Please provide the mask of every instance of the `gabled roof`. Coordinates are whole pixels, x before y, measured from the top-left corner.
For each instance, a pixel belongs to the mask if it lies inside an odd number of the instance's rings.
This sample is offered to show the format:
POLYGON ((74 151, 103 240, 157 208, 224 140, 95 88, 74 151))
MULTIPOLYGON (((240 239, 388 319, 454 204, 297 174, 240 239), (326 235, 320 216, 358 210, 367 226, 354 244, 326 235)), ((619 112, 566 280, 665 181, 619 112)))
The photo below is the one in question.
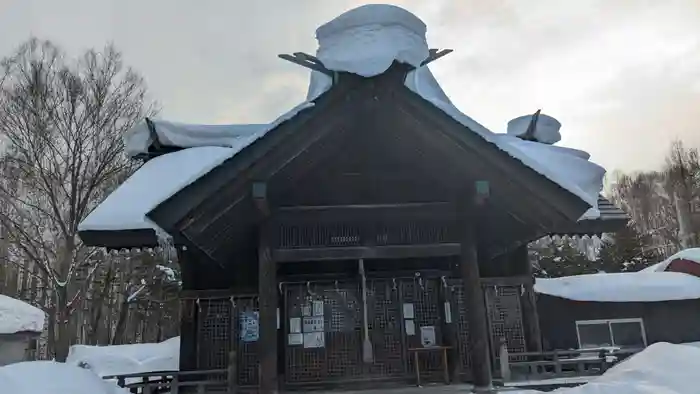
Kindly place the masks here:
MULTIPOLYGON (((184 149, 161 155, 149 145, 150 153, 153 157, 91 213, 80 225, 81 236, 87 244, 105 245, 106 240, 98 234, 105 231, 127 230, 133 243, 136 234, 146 235, 145 230, 154 228, 154 222, 148 219, 150 212, 157 210, 185 187, 200 180, 212 171, 244 156, 266 135, 276 133, 279 126, 285 126, 285 121, 295 121, 299 112, 308 112, 306 117, 312 117, 316 111, 312 103, 306 103, 295 109, 293 114, 285 114, 275 127, 263 128, 250 128, 255 131, 248 134, 242 134, 239 127, 234 129, 238 135, 230 140, 238 144, 227 143, 222 146, 213 146, 179 147, 167 144, 174 139, 166 134, 160 144, 171 150, 176 147, 184 149)), ((566 175, 549 172, 549 177, 541 174, 542 164, 522 153, 520 158, 513 157, 513 152, 517 152, 517 145, 509 152, 502 149, 506 137, 500 141, 484 138, 482 133, 476 133, 468 126, 461 126, 465 132, 480 137, 484 144, 493 146, 505 161, 520 162, 519 166, 529 169, 539 179, 540 185, 548 184, 566 194, 585 210, 586 203, 580 197, 582 190, 575 194, 570 190, 575 187, 566 188, 550 178, 562 178, 566 175), (523 159, 531 165, 523 165, 523 159)), ((600 224, 609 219, 620 219, 619 210, 610 209, 611 205, 603 203, 601 216, 593 220, 589 219, 580 221, 585 224, 596 223, 595 228, 585 230, 577 224, 563 233, 599 233, 600 224)), ((551 147, 532 142, 521 141, 527 143, 534 152, 543 152, 556 155, 563 160, 581 160, 567 157, 564 152, 554 151, 551 147)), ((187 134, 187 127, 154 121, 155 130, 169 130, 181 134, 187 134)), ((229 167, 225 172, 225 177, 229 180, 235 177, 235 173, 229 167)), ((187 212, 183 212, 179 215, 167 215, 173 220, 181 217, 187 212)), ((423 99, 426 104, 435 104, 423 99)), ((198 131, 206 128, 197 126, 198 131)), ((329 93, 334 92, 334 88, 329 89, 329 93)), ((448 113, 449 117, 454 119, 454 116, 448 113)), ((293 122, 288 127, 295 127, 293 122)), ((123 247, 136 245, 120 245, 123 247)), ((119 237, 128 235, 124 233, 119 237)))
MULTIPOLYGON (((420 20, 403 10, 396 12, 397 7, 379 6, 381 12, 369 12, 366 5, 360 13, 373 20, 373 28, 359 35, 365 38, 371 33, 376 38, 369 46, 396 43, 406 46, 402 51, 380 53, 381 62, 371 58, 372 67, 354 60, 348 62, 347 53, 338 53, 342 45, 355 46, 356 36, 344 36, 344 29, 362 30, 362 24, 354 17, 344 16, 317 33, 320 43, 330 40, 334 44, 330 50, 319 49, 319 58, 339 67, 333 79, 316 71, 312 73, 308 100, 269 125, 194 126, 147 120, 135 128, 126 137, 128 152, 134 156, 153 156, 179 149, 184 151, 165 154, 148 162, 132 177, 172 182, 157 189, 133 187, 141 182, 128 181, 111 195, 82 222, 79 228, 81 236, 87 244, 104 245, 107 241, 98 235, 104 231, 127 231, 133 236, 157 227, 152 220, 172 232, 173 226, 207 198, 207 194, 232 181, 239 172, 247 169, 288 138, 309 128, 315 116, 333 108, 340 108, 359 90, 371 88, 364 77, 391 76, 388 68, 397 61, 409 64, 396 66, 397 74, 408 89, 399 89, 399 97, 406 97, 407 103, 420 110, 429 107, 435 121, 451 129, 460 130, 455 136, 478 152, 484 148, 500 160, 496 164, 504 170, 527 170, 528 179, 513 179, 532 192, 551 192, 559 196, 552 204, 564 203, 558 209, 573 222, 586 208, 595 207, 602 184, 603 169, 560 148, 491 132, 461 112, 450 102, 427 67, 422 67, 419 60, 427 56, 427 48, 420 45, 420 20), (128 219, 124 209, 115 207, 124 205, 139 209, 130 219, 143 217, 143 223, 106 223, 99 218, 128 219), (154 167, 163 167, 176 174, 180 171, 191 176, 181 177, 148 173, 154 167), (200 162, 191 161, 192 168, 176 170, 184 163, 179 156, 201 157, 200 162), (386 30, 375 28, 379 14, 393 22, 386 30), (173 204, 187 190, 188 204, 173 204), (216 154, 206 153, 204 149, 218 149, 216 154), (333 37, 320 37, 322 33, 333 37)), ((378 48, 365 48, 361 46, 354 49, 376 54, 378 48)), ((603 214, 596 223, 602 222, 603 214)))

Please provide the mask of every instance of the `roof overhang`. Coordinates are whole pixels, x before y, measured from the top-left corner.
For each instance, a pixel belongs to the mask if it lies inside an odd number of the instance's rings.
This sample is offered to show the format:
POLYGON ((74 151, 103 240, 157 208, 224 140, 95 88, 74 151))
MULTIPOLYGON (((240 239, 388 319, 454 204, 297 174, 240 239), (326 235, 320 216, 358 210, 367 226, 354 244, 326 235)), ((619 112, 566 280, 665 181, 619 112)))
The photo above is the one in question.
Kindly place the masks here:
MULTIPOLYGON (((114 250, 137 248, 154 248, 160 246, 159 241, 153 229, 126 229, 124 230, 95 230, 79 231, 78 235, 86 246, 97 247, 103 247, 114 250)), ((184 240, 176 235, 173 243, 177 245, 184 244, 184 240)))
POLYGON ((604 233, 613 233, 621 230, 626 227, 631 219, 627 213, 602 196, 599 196, 598 205, 599 216, 595 218, 585 218, 572 223, 565 224, 553 231, 550 235, 573 236, 583 236, 600 235, 604 233))

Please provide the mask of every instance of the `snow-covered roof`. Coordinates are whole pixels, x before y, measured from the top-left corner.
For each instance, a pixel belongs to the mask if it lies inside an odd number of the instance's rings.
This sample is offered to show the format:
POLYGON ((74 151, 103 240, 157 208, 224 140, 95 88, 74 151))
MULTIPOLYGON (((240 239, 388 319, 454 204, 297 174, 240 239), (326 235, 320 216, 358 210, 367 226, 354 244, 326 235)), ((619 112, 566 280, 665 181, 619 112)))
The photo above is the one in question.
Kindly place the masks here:
POLYGON ((422 61, 428 57, 429 49, 425 36, 426 31, 425 24, 413 14, 397 6, 376 4, 369 4, 350 10, 317 29, 318 48, 317 57, 329 70, 349 72, 367 77, 375 76, 387 71, 394 61, 406 63, 416 67, 407 77, 405 83, 407 87, 483 138, 574 194, 595 208, 602 185, 605 169, 568 149, 524 140, 505 134, 495 134, 462 112, 452 104, 427 66, 421 66, 422 61))
MULTIPOLYGON (((316 34, 319 45, 316 55, 326 68, 332 71, 352 73, 366 77, 376 76, 388 70, 395 61, 412 65, 416 68, 407 76, 405 83, 407 87, 472 131, 510 155, 588 203, 592 208, 581 218, 596 218, 598 213, 596 207, 605 169, 587 160, 589 156, 578 151, 520 139, 506 134, 493 133, 463 113, 452 104, 428 68, 420 65, 429 55, 425 24, 413 14, 399 7, 389 5, 371 4, 352 9, 318 28, 316 34)), ((146 228, 153 226, 143 219, 151 209, 228 158, 242 150, 281 122, 294 116, 301 110, 313 105, 312 101, 332 87, 332 78, 315 70, 311 75, 307 100, 271 124, 254 125, 201 126, 178 124, 164 121, 142 122, 125 135, 126 151, 133 156, 148 152, 154 133, 162 144, 184 148, 214 146, 232 149, 228 157, 221 151, 221 160, 214 160, 194 152, 186 153, 189 149, 158 158, 162 164, 142 168, 134 175, 139 181, 128 181, 104 201, 107 208, 99 207, 81 224, 80 230, 108 230, 146 228), (171 156, 178 154, 193 158, 176 166, 188 175, 181 181, 165 162, 181 160, 171 156), (156 181, 160 188, 152 187, 156 181)))
POLYGON ((79 231, 104 230, 143 229, 153 228, 154 224, 147 220, 146 214, 158 205, 232 156, 237 151, 233 148, 215 147, 196 147, 182 150, 165 155, 157 157, 145 163, 131 176, 90 213, 79 225, 79 231))
POLYGON ((0 294, 0 334, 12 334, 22 332, 34 332, 39 333, 44 330, 45 314, 42 310, 24 302, 11 297, 0 294))
POLYGON ((638 272, 634 273, 604 273, 553 278, 537 278, 534 291, 543 294, 578 301, 611 302, 649 302, 694 299, 700 298, 700 278, 683 273, 671 272, 638 272))
MULTIPOLYGON (((158 135, 159 141, 167 141, 177 146, 188 148, 157 157, 148 161, 142 166, 90 213, 79 225, 79 231, 99 231, 153 229, 158 227, 145 216, 161 203, 218 166, 255 141, 268 131, 305 109, 313 106, 312 102, 304 102, 278 118, 274 122, 264 125, 223 125, 217 126, 195 125, 186 125, 159 120, 151 121, 158 135)), ((125 135, 125 142, 127 153, 134 154, 145 152, 152 141, 148 125, 145 120, 136 126, 125 135)))
POLYGON ((673 261, 681 259, 693 262, 700 264, 700 248, 691 248, 680 251, 665 260, 661 262, 646 268, 640 272, 664 272, 673 261))
POLYGON ((593 210, 586 213, 586 218, 595 218, 598 197, 603 185, 604 168, 588 160, 576 150, 524 140, 504 133, 494 133, 460 111, 457 107, 452 104, 427 67, 421 67, 409 73, 406 82, 406 86, 419 95, 471 130, 521 162, 580 198, 591 206, 593 210))

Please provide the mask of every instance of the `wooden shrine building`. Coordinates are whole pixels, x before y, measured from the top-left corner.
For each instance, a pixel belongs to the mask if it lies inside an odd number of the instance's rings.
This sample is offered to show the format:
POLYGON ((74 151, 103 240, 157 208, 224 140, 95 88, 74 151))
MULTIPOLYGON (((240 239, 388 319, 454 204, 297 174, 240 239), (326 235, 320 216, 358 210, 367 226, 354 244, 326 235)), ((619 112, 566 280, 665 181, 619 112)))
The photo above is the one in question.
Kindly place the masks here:
MULTIPOLYGON (((499 341, 505 341, 511 352, 542 350, 526 244, 549 234, 596 234, 613 231, 628 220, 614 206, 592 219, 579 220, 592 205, 478 129, 406 86, 408 78, 415 77, 416 67, 396 60, 386 71, 370 77, 325 68, 320 60, 299 53, 291 59, 313 68, 316 77, 329 78, 326 90, 272 125, 221 126, 217 132, 231 133, 233 142, 188 146, 164 136, 175 127, 205 133, 204 129, 148 120, 141 125, 148 134, 147 149, 135 155, 147 162, 82 223, 80 235, 86 244, 116 249, 163 245, 165 231, 176 246, 182 281, 181 370, 225 368, 230 350, 236 350, 240 386, 259 386, 264 393, 309 386, 413 379, 418 359, 422 379, 442 379, 446 362, 450 380, 472 382, 478 387, 489 387, 499 341), (142 207, 143 224, 100 226, 97 216, 106 218, 110 209, 123 219, 134 204, 142 207), (202 169, 192 170, 193 163, 208 162, 202 169), (152 196, 158 188, 166 191, 164 196, 152 196)), ((535 141, 517 140, 527 144, 549 146, 535 141)))

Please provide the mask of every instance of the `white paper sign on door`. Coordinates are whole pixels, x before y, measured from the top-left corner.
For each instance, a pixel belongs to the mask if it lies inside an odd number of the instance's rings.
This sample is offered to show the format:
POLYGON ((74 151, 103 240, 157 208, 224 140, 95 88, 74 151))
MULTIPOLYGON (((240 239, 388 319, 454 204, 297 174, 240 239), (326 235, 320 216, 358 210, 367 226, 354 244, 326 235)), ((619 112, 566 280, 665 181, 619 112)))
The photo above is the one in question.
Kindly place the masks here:
POLYGON ((314 332, 310 333, 303 333, 303 342, 304 348, 323 348, 325 345, 325 336, 323 332, 314 332))
POLYGON ((304 304, 306 305, 303 305, 301 309, 302 309, 302 316, 307 317, 307 316, 311 316, 311 308, 308 304, 304 304))
POLYGON ((288 334, 288 344, 291 345, 302 345, 303 343, 303 334, 299 333, 290 333, 292 334, 288 334))
POLYGON ((407 336, 411 336, 415 335, 415 326, 414 321, 409 319, 410 320, 405 320, 405 331, 407 336))
POLYGON ((414 307, 412 303, 404 303, 403 306, 403 317, 406 319, 413 319, 414 317, 414 307))
POLYGON ((421 335, 421 343, 423 347, 431 347, 436 345, 436 341, 435 328, 434 326, 424 326, 420 327, 421 335))
POLYGON ((313 316, 323 316, 324 314, 324 306, 323 301, 313 301, 312 306, 313 304, 313 316))
POLYGON ((324 317, 303 317, 303 333, 316 332, 324 332, 324 317))
POLYGON ((301 318, 297 317, 295 317, 289 319, 289 332, 292 333, 301 333, 301 318))

